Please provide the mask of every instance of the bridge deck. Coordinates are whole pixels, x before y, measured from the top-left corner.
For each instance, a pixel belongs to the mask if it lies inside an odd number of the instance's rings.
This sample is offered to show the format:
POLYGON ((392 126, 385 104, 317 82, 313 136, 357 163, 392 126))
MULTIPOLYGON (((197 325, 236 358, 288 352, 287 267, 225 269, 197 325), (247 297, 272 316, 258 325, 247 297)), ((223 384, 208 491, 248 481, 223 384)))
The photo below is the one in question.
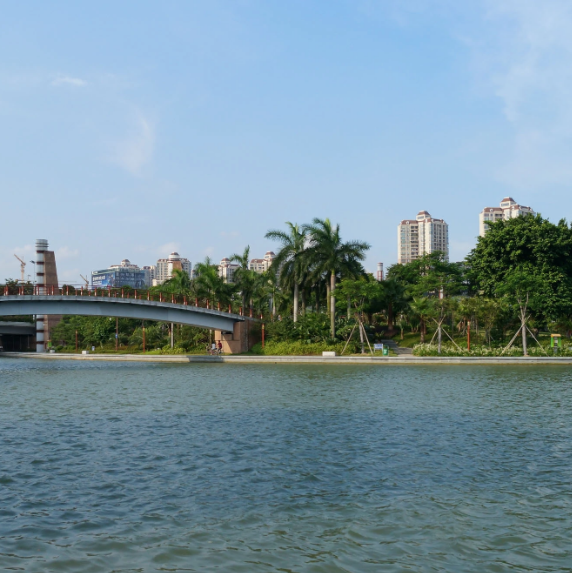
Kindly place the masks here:
POLYGON ((49 315, 75 315, 117 317, 167 322, 216 329, 226 332, 232 332, 235 323, 244 321, 245 317, 240 315, 186 304, 181 304, 131 298, 96 296, 77 295, 8 295, 0 296, 0 316, 49 315))

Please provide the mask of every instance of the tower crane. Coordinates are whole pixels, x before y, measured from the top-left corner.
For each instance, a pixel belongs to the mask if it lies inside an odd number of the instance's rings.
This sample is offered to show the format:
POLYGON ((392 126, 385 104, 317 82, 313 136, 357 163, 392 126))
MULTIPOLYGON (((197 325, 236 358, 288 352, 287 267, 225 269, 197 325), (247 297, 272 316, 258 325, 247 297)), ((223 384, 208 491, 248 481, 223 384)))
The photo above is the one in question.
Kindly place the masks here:
POLYGON ((87 289, 89 286, 89 281, 86 277, 81 274, 80 273, 80 277, 85 281, 85 285, 87 289))
POLYGON ((25 277, 25 270, 26 264, 20 257, 15 254, 14 253, 15 258, 16 258, 20 261, 21 273, 21 278, 20 282, 23 283, 25 283, 26 282, 25 277))

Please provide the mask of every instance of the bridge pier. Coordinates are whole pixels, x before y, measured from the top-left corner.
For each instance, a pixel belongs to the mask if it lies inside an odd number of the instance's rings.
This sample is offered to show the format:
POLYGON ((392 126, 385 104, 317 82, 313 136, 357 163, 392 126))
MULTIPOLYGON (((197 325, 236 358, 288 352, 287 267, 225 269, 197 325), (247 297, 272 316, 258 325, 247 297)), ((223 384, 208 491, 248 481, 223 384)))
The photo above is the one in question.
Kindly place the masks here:
POLYGON ((215 330, 215 341, 222 341, 222 352, 225 354, 240 354, 248 352, 256 343, 260 341, 260 324, 252 320, 247 320, 235 323, 232 333, 215 330))

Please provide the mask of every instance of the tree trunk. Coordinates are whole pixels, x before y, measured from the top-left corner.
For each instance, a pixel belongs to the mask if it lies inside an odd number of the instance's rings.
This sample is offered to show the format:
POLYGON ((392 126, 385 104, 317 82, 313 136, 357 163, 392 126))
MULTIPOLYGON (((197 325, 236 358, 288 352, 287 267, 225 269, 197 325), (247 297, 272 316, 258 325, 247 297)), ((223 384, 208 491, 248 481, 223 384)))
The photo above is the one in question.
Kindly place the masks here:
POLYGON ((306 293, 305 289, 302 289, 301 293, 301 303, 302 307, 301 314, 304 315, 306 314, 306 293))
POLYGON ((349 295, 347 298, 347 320, 349 320, 351 315, 351 300, 349 295))
POLYGON ((441 323, 439 323, 438 328, 438 353, 441 354, 442 346, 442 328, 441 323))
POLYGON ((294 289, 293 310, 293 321, 297 323, 298 317, 298 306, 299 290, 299 286, 297 283, 294 285, 294 289))
POLYGON ((421 334, 420 341, 423 345, 425 342, 425 324, 424 320, 421 320, 420 323, 420 330, 421 334))
POLYGON ((332 293, 334 292, 335 288, 335 281, 336 279, 334 270, 333 272, 332 270, 330 280, 330 293, 331 295, 330 300, 331 314, 330 312, 331 319, 330 317, 331 327, 331 339, 335 338, 335 298, 332 293))
POLYGON ((330 293, 330 285, 328 281, 326 284, 326 294, 327 314, 330 315, 330 308, 331 304, 330 293))
POLYGON ((359 329, 361 348, 361 354, 365 354, 364 338, 363 331, 363 326, 361 322, 359 324, 359 329))
POLYGON ((528 356, 527 347, 526 325, 526 321, 524 315, 524 313, 521 319, 522 326, 521 327, 522 336, 523 354, 524 356, 528 356))
POLYGON ((390 301, 390 303, 388 303, 388 329, 389 331, 393 331, 394 327, 394 320, 393 305, 390 301))

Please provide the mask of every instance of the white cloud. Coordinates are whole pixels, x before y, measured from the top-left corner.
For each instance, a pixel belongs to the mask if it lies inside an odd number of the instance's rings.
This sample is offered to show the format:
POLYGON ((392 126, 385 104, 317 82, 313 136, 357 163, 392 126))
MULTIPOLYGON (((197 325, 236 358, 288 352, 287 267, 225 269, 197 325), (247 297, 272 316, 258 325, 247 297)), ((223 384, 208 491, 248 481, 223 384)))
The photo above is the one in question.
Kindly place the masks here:
POLYGON ((86 81, 79 78, 72 77, 59 75, 59 76, 52 80, 51 85, 54 86, 63 86, 84 87, 88 84, 86 81))
POLYGON ((480 46, 478 56, 488 76, 495 94, 502 101, 504 114, 514 131, 514 144, 511 158, 499 174, 502 180, 515 187, 543 188, 547 185, 566 185, 572 183, 572 170, 569 159, 572 149, 572 68, 572 2, 565 0, 483 0, 487 9, 486 15, 491 34, 480 46))
POLYGON ((154 128, 148 119, 141 116, 137 120, 132 134, 124 139, 117 142, 113 145, 113 150, 111 161, 124 169, 133 175, 139 177, 142 175, 144 167, 151 161, 153 154, 155 141, 154 128))

